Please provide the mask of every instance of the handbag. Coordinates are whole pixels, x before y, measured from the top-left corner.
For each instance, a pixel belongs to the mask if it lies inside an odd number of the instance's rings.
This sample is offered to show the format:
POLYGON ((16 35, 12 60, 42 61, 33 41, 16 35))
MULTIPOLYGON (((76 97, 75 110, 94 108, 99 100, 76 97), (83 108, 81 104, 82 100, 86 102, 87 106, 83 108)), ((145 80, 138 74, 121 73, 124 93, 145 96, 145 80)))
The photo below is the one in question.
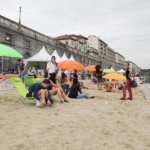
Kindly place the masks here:
POLYGON ((133 81, 131 83, 131 87, 133 88, 137 87, 137 83, 135 79, 133 79, 133 81))

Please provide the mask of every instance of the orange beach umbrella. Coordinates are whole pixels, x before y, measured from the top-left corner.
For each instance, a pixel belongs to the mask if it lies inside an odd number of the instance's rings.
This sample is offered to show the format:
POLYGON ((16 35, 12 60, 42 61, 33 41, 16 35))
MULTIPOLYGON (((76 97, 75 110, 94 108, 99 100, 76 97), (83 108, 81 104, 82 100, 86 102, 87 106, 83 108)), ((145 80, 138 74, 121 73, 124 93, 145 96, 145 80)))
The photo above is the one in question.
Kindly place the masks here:
POLYGON ((84 66, 84 70, 91 71, 97 71, 95 69, 95 65, 90 65, 85 67, 84 66))
POLYGON ((64 61, 63 61, 59 63, 58 62, 58 66, 57 64, 58 68, 63 69, 72 70, 76 69, 77 70, 82 70, 84 67, 80 62, 72 60, 66 60, 64 61))

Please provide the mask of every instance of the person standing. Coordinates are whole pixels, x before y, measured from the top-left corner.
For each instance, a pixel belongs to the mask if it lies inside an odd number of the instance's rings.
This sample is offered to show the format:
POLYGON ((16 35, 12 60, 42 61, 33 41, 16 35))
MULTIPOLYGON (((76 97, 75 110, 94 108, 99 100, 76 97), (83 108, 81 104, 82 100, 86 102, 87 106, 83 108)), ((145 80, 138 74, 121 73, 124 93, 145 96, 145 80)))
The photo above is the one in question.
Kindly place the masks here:
POLYGON ((22 80, 23 84, 24 82, 24 76, 27 74, 26 67, 22 60, 20 59, 16 60, 18 61, 18 65, 17 66, 19 75, 18 73, 18 75, 22 80))
POLYGON ((5 87, 6 89, 7 85, 6 83, 7 77, 5 71, 2 76, 2 88, 5 87))
POLYGON ((102 90, 102 86, 103 80, 102 75, 103 71, 102 67, 102 63, 100 60, 97 66, 96 64, 95 70, 96 68, 96 74, 97 82, 98 90, 102 90))
POLYGON ((56 73, 56 71, 57 65, 55 56, 52 56, 50 62, 48 62, 47 67, 48 74, 52 73, 56 73))
POLYGON ((129 96, 127 99, 130 100, 134 99, 133 98, 131 86, 132 82, 132 78, 131 80, 132 76, 132 71, 129 67, 129 63, 127 63, 125 64, 126 74, 126 79, 127 79, 123 87, 123 96, 119 99, 122 100, 126 100, 126 91, 128 88, 129 96))

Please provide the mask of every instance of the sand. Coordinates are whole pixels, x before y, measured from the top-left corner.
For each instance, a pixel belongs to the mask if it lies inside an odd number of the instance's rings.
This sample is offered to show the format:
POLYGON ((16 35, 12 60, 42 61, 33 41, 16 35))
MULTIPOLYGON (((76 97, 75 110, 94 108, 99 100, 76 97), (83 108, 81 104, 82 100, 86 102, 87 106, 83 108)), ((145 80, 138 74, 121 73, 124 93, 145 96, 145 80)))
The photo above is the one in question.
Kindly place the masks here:
POLYGON ((91 100, 71 100, 71 98, 69 103, 61 104, 58 102, 58 98, 56 97, 55 107, 44 109, 36 108, 33 101, 28 102, 28 105, 26 106, 21 103, 15 103, 15 102, 19 96, 15 90, 0 91, 0 150, 128 150, 150 150, 150 101, 146 100, 142 97, 142 92, 140 87, 133 90, 134 97, 134 101, 126 101, 122 102, 118 99, 121 97, 121 91, 114 93, 107 93, 103 91, 97 91, 95 85, 90 85, 88 81, 86 85, 92 89, 83 91, 97 97, 91 100))

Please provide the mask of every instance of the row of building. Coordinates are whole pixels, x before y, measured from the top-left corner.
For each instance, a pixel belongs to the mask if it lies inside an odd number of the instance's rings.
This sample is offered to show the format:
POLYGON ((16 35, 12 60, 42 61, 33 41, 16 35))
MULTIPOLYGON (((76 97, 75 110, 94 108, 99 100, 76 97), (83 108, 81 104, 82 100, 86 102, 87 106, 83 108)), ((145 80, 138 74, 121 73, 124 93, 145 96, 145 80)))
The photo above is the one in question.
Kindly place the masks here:
MULTIPOLYGON (((35 54, 40 50, 42 46, 45 46, 49 54, 52 54, 55 49, 56 49, 60 57, 65 53, 67 55, 68 59, 73 55, 74 59, 80 62, 86 66, 91 64, 95 64, 95 65, 100 61, 104 62, 103 63, 103 68, 108 68, 112 67, 116 70, 121 70, 124 66, 125 61, 125 57, 108 46, 109 45, 100 39, 101 38, 94 36, 96 35, 91 35, 87 37, 80 35, 71 34, 69 35, 64 35, 53 38, 50 37, 36 31, 12 20, 0 15, 0 43, 2 43, 10 46, 18 50, 24 57, 24 58, 28 58, 35 54)), ((6 69, 11 68, 13 63, 14 63, 14 60, 9 58, 4 58, 4 68, 6 69)), ((141 69, 141 68, 137 66, 137 65, 130 61, 130 65, 135 74, 139 73, 141 69)), ((0 58, 0 64, 1 62, 1 58, 0 58)), ((0 70, 1 72, 1 67, 0 70)))
MULTIPOLYGON (((65 34, 67 35, 62 35, 55 38, 57 40, 62 43, 85 53, 94 57, 95 57, 95 59, 103 62, 103 67, 105 68, 109 68, 111 67, 117 70, 123 69, 124 65, 126 62, 130 64, 130 66, 135 74, 139 74, 141 70, 141 68, 134 63, 130 61, 126 61, 124 56, 119 53, 110 47, 109 47, 107 43, 103 41, 98 37, 97 37, 94 35, 90 35, 87 37, 81 36, 83 35, 79 35, 71 34, 69 35, 65 34)), ((84 59, 83 62, 83 63, 87 65, 88 65, 87 62, 86 63, 84 59)), ((92 64, 92 63, 93 62, 89 63, 92 64)), ((95 64, 94 62, 93 64, 95 64)))

